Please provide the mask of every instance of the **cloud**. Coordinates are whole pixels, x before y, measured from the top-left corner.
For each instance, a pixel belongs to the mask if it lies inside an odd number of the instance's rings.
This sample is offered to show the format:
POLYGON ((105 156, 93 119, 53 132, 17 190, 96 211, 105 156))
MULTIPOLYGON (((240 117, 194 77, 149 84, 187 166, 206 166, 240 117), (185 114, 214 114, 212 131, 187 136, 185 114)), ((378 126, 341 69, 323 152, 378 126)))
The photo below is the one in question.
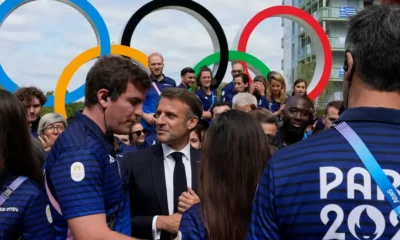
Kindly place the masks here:
MULTIPOLYGON (((66 66, 77 56, 84 51, 97 45, 96 37, 90 24, 83 15, 73 8, 52 0, 29 2, 8 16, 0 30, 0 46, 3 50, 0 54, 0 62, 9 76, 21 85, 35 85, 47 91, 54 90, 59 77, 66 66)), ((165 74, 180 82, 179 72, 184 67, 193 66, 205 57, 214 52, 213 44, 206 29, 195 19, 187 14, 176 10, 160 10, 152 13, 144 18, 137 27, 132 37, 131 46, 147 54, 157 51, 163 54, 165 58, 165 74)), ((250 2, 246 0, 198 0, 198 2, 214 14, 224 29, 230 48, 239 29, 252 17, 260 11, 268 7, 281 4, 281 0, 254 0, 250 2)), ((247 51, 261 60, 273 70, 281 71, 280 66, 283 53, 281 46, 281 39, 283 35, 280 18, 272 18, 262 22, 252 34, 249 40, 247 51)), ((117 1, 95 0, 88 1, 96 8, 103 17, 109 30, 111 42, 119 43, 124 26, 133 13, 150 0, 121 0, 117 1)), ((95 61, 91 61, 79 69, 69 84, 68 90, 71 91, 83 84, 88 70, 95 61)), ((229 67, 224 79, 225 83, 231 80, 229 67)))

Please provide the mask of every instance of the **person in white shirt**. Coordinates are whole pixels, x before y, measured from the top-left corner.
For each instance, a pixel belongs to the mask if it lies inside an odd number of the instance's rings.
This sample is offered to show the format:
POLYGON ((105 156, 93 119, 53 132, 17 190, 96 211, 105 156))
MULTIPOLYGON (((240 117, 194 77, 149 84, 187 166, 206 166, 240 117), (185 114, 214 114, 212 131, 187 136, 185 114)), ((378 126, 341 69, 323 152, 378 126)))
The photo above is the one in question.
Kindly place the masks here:
POLYGON ((190 134, 197 125, 202 114, 203 110, 202 104, 195 94, 183 88, 169 88, 162 93, 155 114, 158 144, 137 152, 125 154, 123 161, 123 169, 128 172, 130 199, 132 236, 140 239, 171 240, 177 236, 182 214, 186 209, 200 201, 196 193, 198 186, 198 168, 201 152, 190 145, 190 134))

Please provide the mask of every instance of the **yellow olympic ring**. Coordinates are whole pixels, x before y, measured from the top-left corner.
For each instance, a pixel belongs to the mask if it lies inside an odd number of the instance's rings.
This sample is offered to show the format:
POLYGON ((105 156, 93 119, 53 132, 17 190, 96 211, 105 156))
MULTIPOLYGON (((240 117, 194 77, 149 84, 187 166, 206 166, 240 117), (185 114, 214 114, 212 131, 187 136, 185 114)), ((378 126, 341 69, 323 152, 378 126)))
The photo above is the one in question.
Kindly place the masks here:
MULTIPOLYGON (((68 86, 72 77, 79 68, 83 65, 91 60, 100 56, 100 47, 98 46, 87 50, 79 55, 69 63, 62 73, 57 83, 54 95, 55 99, 54 106, 54 111, 67 118, 66 110, 65 105, 65 98, 68 86)), ((122 55, 133 59, 144 67, 148 69, 148 56, 144 53, 136 49, 127 46, 119 45, 111 45, 111 54, 122 55)))

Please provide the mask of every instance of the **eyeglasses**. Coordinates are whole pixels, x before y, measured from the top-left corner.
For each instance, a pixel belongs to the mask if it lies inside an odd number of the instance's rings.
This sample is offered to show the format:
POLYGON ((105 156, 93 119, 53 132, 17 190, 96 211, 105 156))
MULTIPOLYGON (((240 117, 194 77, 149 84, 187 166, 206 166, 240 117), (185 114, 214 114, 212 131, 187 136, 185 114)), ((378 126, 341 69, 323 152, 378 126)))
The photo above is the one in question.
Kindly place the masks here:
POLYGON ((144 136, 147 132, 147 130, 145 129, 141 129, 143 130, 139 130, 131 133, 134 134, 136 134, 139 138, 143 132, 144 136))
POLYGON ((51 125, 45 129, 51 133, 54 133, 56 129, 57 129, 57 130, 59 133, 64 131, 65 129, 65 127, 63 126, 51 126, 51 125))

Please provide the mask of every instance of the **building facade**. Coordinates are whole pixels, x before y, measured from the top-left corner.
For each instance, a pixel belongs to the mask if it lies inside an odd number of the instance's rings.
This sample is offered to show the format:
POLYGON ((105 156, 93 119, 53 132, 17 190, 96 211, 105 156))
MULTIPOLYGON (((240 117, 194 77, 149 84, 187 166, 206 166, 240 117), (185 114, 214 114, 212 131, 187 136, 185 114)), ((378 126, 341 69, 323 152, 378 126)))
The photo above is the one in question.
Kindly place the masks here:
MULTIPOLYGON (((333 62, 329 86, 330 90, 325 102, 333 100, 342 100, 342 81, 344 72, 343 68, 345 48, 344 46, 347 29, 347 23, 350 17, 363 8, 375 4, 379 4, 379 0, 283 0, 282 4, 294 6, 299 8, 307 12, 317 20, 328 36, 332 52, 333 62)), ((282 62, 282 68, 289 92, 293 87, 293 82, 298 78, 304 78, 304 76, 299 76, 303 73, 298 69, 310 69, 306 67, 315 65, 315 50, 311 41, 304 29, 300 25, 289 19, 282 18, 282 24, 284 28, 284 36, 282 39, 282 47, 284 50, 284 56, 282 62)))

